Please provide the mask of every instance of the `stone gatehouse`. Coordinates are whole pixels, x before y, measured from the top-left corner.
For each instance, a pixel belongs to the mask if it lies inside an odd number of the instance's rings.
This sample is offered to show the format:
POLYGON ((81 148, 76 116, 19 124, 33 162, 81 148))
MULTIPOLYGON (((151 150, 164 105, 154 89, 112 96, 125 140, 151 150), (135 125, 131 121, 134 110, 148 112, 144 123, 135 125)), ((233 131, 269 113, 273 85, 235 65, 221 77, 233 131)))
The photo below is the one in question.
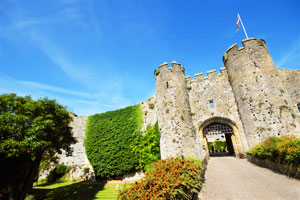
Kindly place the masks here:
POLYGON ((156 104, 156 113, 162 134, 161 143, 161 150, 162 158, 179 155, 198 157, 202 159, 208 155, 207 140, 206 135, 225 133, 226 140, 230 140, 235 154, 244 153, 252 147, 270 136, 278 136, 291 134, 300 136, 300 117, 299 113, 300 95, 300 70, 288 70, 276 68, 269 53, 264 40, 251 38, 242 41, 243 46, 239 48, 237 44, 232 45, 223 56, 224 67, 220 69, 221 73, 217 75, 216 70, 207 71, 207 78, 201 73, 194 75, 194 79, 185 75, 183 66, 176 62, 172 62, 170 68, 166 62, 162 64, 155 70, 156 90, 154 97, 156 104))

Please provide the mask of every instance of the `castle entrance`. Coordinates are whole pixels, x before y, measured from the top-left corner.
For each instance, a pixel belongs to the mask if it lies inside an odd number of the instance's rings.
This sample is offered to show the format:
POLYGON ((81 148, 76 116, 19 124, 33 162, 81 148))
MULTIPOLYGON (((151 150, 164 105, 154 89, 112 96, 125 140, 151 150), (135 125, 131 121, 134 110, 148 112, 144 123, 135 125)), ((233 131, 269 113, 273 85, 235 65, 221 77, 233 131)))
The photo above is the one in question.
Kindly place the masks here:
POLYGON ((241 133, 237 127, 236 123, 231 120, 227 118, 219 117, 212 117, 205 120, 199 125, 198 134, 199 134, 202 146, 202 150, 206 151, 206 156, 234 156, 239 157, 246 152, 241 138, 241 133))
POLYGON ((203 130, 203 137, 205 137, 207 141, 208 150, 210 156, 226 156, 231 155, 229 156, 234 156, 235 154, 232 141, 232 137, 234 133, 233 129, 229 125, 217 122, 213 122, 205 127, 203 130))

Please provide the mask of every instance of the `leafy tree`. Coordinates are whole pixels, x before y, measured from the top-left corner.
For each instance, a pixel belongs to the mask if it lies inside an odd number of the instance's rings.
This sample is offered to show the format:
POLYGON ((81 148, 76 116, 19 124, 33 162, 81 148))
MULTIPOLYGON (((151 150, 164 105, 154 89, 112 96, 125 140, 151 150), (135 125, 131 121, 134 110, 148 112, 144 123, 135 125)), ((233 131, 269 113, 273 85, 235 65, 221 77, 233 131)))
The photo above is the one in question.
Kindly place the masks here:
POLYGON ((10 200, 15 200, 24 199, 27 193, 31 190, 34 179, 38 171, 39 166, 43 156, 47 153, 50 157, 64 149, 69 154, 72 152, 70 146, 76 142, 75 138, 72 135, 72 129, 69 124, 73 120, 68 111, 62 106, 57 104, 55 100, 49 100, 46 98, 35 101, 29 96, 24 97, 16 96, 16 94, 4 94, 0 96, 0 173, 0 181, 1 179, 0 191, 8 191, 10 200))
POLYGON ((135 154, 138 158, 139 160, 139 164, 136 169, 144 169, 150 164, 155 161, 160 160, 160 134, 159 129, 157 121, 156 124, 153 126, 148 125, 148 126, 144 135, 140 135, 142 134, 137 135, 137 140, 136 144, 132 145, 132 149, 135 154))

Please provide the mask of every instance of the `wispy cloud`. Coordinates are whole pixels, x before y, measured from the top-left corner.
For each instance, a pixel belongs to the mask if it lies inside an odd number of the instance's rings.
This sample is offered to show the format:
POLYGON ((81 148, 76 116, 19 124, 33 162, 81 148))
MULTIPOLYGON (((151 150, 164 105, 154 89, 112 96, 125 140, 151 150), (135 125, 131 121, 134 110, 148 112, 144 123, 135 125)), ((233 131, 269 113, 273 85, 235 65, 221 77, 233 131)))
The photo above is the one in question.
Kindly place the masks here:
MULTIPOLYGON (((45 55, 48 60, 43 61, 61 70, 58 75, 70 83, 70 81, 84 90, 77 89, 73 90, 66 86, 62 85, 56 86, 50 85, 34 80, 29 77, 18 76, 20 80, 17 80, 12 77, 18 77, 11 74, 1 73, 1 65, 0 68, 0 93, 9 93, 14 92, 21 96, 30 95, 35 99, 47 96, 58 101, 61 105, 66 105, 74 112, 80 115, 88 115, 121 108, 141 102, 137 99, 131 99, 125 90, 132 87, 136 88, 137 83, 133 81, 134 77, 127 77, 126 72, 114 69, 115 62, 107 59, 91 61, 91 63, 82 65, 82 63, 88 63, 91 57, 83 50, 76 52, 83 57, 75 57, 72 50, 73 45, 67 46, 73 43, 73 37, 76 44, 76 39, 81 38, 83 32, 84 36, 96 35, 100 46, 102 40, 98 38, 102 30, 100 25, 102 21, 97 18, 93 5, 88 5, 89 15, 81 15, 82 8, 77 0, 65 0, 64 2, 52 3, 53 8, 35 12, 34 13, 15 2, 15 8, 5 10, 5 19, 1 24, 0 39, 21 47, 28 49, 29 52, 33 49, 45 55), (57 36, 64 30, 84 30, 79 34, 68 33, 61 37, 57 36), (68 38, 68 34, 72 34, 68 41, 62 41, 62 38, 68 38), (61 6, 64 4, 69 6, 61 6)), ((100 48, 95 50, 101 52, 106 51, 100 48)), ((48 74, 44 73, 45 79, 48 74)), ((129 30, 128 35, 132 34, 129 30)), ((1 43, 0 45, 0 54, 1 52, 1 43)), ((87 42, 86 46, 90 45, 87 42)))
POLYGON ((15 28, 19 29, 23 29, 27 27, 37 25, 44 24, 45 22, 44 20, 36 19, 33 18, 33 19, 20 20, 18 21, 14 24, 15 28))
POLYGON ((7 93, 16 93, 21 96, 31 95, 33 99, 37 99, 47 97, 50 99, 55 99, 61 104, 67 106, 69 110, 77 114, 82 115, 92 115, 96 113, 101 113, 110 110, 114 110, 122 108, 131 105, 135 103, 140 103, 140 101, 134 102, 124 96, 121 92, 115 91, 108 93, 90 93, 57 87, 50 85, 34 82, 28 81, 18 80, 8 75, 4 74, 0 72, 0 94, 7 93))
POLYGON ((112 105, 104 104, 100 103, 96 101, 92 101, 80 100, 76 100, 79 102, 84 104, 93 105, 106 107, 113 108, 113 106, 112 105))
POLYGON ((40 83, 33 82, 29 81, 16 81, 19 83, 23 85, 40 89, 48 91, 58 92, 61 93, 75 95, 83 97, 89 97, 94 96, 94 95, 87 93, 78 91, 70 90, 62 88, 56 87, 53 86, 40 83))
POLYGON ((300 59, 300 38, 298 38, 289 49, 287 53, 282 57, 279 60, 277 64, 280 67, 287 67, 284 65, 291 63, 295 63, 299 66, 293 66, 295 67, 299 67, 300 59))
MULTIPOLYGON (((14 12, 8 11, 4 13, 7 19, 1 28, 0 37, 2 36, 12 42, 21 43, 29 45, 39 49, 43 53, 67 75, 70 79, 81 82, 82 84, 86 85, 95 80, 92 70, 92 67, 88 68, 87 66, 78 66, 74 59, 68 56, 64 49, 55 39, 55 34, 49 34, 49 31, 47 27, 51 27, 52 25, 62 21, 63 19, 63 24, 75 24, 79 26, 84 24, 81 20, 81 14, 78 6, 60 6, 58 11, 48 15, 36 16, 21 8, 16 2, 14 12)), ((70 0, 65 3, 75 3, 79 1, 70 0)))

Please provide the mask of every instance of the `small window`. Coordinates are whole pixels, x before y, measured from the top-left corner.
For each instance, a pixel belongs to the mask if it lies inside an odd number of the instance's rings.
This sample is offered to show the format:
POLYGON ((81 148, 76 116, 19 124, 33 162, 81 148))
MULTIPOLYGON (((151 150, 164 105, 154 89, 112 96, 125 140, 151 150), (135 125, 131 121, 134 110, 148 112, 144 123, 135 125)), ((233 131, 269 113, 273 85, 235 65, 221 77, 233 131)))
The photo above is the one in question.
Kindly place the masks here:
POLYGON ((214 104, 213 100, 210 100, 209 103, 210 109, 214 109, 214 104))
POLYGON ((300 103, 298 103, 297 106, 299 113, 300 111, 300 103))

